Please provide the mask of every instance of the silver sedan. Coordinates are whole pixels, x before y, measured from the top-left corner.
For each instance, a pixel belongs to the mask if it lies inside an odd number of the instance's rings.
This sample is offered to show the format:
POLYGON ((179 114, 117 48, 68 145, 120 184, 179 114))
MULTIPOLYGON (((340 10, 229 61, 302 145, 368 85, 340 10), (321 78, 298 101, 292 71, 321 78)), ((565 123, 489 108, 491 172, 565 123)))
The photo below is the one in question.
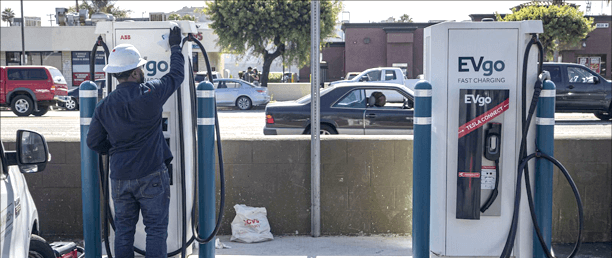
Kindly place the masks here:
POLYGON ((267 87, 256 86, 246 81, 239 79, 216 79, 214 82, 216 98, 216 102, 218 106, 224 106, 237 107, 241 110, 246 110, 250 109, 254 106, 265 105, 270 102, 270 96, 267 87))

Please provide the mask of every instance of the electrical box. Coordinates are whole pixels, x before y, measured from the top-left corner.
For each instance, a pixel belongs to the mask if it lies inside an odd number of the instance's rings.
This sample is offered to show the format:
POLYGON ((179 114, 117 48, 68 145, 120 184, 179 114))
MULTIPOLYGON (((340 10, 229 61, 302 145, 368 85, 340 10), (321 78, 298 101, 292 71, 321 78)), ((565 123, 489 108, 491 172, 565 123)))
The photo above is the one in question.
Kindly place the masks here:
MULTIPOLYGON (((164 105, 162 114, 163 120, 162 128, 164 136, 174 157, 169 170, 171 198, 169 209, 169 219, 167 245, 168 253, 181 248, 182 229, 181 188, 186 187, 186 205, 187 211, 186 218, 191 219, 191 212, 193 205, 194 174, 197 168, 192 163, 196 158, 193 145, 194 127, 192 116, 192 96, 190 96, 189 74, 191 73, 189 63, 192 57, 192 46, 190 42, 186 42, 181 50, 185 61, 184 68, 185 78, 179 90, 172 95, 164 105), (183 170, 185 171, 186 185, 181 185, 180 175, 183 170), (179 107, 178 97, 179 91, 183 100, 179 107), (182 132, 183 150, 180 146, 180 136, 182 132), (183 169, 180 161, 183 157, 185 161, 183 169), (182 111, 182 121, 179 117, 179 111, 182 111), (184 124, 181 130, 180 123, 184 124)), ((110 51, 119 44, 130 44, 136 47, 142 56, 147 62, 143 68, 145 81, 159 79, 170 71, 170 58, 171 52, 168 43, 168 38, 171 28, 178 24, 184 37, 188 33, 198 34, 195 23, 188 21, 154 21, 150 22, 99 22, 94 32, 98 35, 102 35, 110 51)), ((145 251, 145 243, 146 235, 141 214, 136 230, 134 246, 145 251)), ((191 220, 187 222, 187 239, 191 238, 192 234, 191 227, 191 220)), ((115 89, 118 81, 107 73, 106 78, 113 81, 111 89, 115 89)), ((186 253, 191 253, 188 248, 186 253)))
MULTIPOLYGON (((524 21, 520 22, 445 22, 426 28, 424 34, 424 77, 432 86, 432 143, 431 178, 430 247, 432 257, 500 257, 511 225, 521 135, 521 117, 522 95, 526 94, 528 104, 533 94, 533 86, 537 78, 537 51, 535 46, 528 56, 527 83, 526 92, 522 88, 523 64, 525 49, 533 33, 543 33, 542 21, 524 21), (488 199, 492 199, 486 210, 481 212, 488 199), (497 195, 490 198, 496 189, 497 195)), ((530 257, 532 253, 532 228, 527 202, 522 202, 519 227, 513 255, 517 257, 530 257)), ((532 143, 528 148, 529 153, 533 152, 534 147, 532 143)), ((530 136, 526 142, 533 143, 534 136, 530 136)))

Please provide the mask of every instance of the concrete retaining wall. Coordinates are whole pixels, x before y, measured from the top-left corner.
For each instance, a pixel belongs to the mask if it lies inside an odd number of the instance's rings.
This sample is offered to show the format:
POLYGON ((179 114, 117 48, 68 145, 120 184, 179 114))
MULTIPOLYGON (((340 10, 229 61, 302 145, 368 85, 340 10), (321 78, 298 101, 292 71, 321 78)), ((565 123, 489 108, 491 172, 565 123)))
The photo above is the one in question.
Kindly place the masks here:
MULTIPOLYGON (((385 233, 411 234, 412 196, 412 137, 364 137, 334 136, 323 139, 321 145, 321 233, 327 235, 377 234, 385 233)), ((273 234, 310 234, 310 136, 293 136, 289 137, 265 137, 242 139, 225 139, 223 143, 227 191, 225 213, 221 234, 231 234, 230 224, 235 215, 233 204, 245 204, 251 206, 266 207, 273 234)), ((82 238, 82 213, 79 142, 52 141, 48 143, 54 158, 43 173, 25 175, 39 211, 42 235, 48 239, 71 238, 82 238)), ((591 139, 557 138, 555 142, 555 156, 567 167, 578 186, 584 203, 586 224, 583 240, 587 242, 612 241, 612 162, 611 139, 591 139)), ((570 242, 574 240, 577 230, 577 214, 572 193, 564 179, 557 173, 554 180, 553 242, 570 242)), ((9 150, 14 149, 14 143, 4 143, 9 150)))
POLYGON ((311 93, 311 83, 268 83, 268 90, 272 100, 275 101, 286 101, 295 100, 300 98, 311 93))

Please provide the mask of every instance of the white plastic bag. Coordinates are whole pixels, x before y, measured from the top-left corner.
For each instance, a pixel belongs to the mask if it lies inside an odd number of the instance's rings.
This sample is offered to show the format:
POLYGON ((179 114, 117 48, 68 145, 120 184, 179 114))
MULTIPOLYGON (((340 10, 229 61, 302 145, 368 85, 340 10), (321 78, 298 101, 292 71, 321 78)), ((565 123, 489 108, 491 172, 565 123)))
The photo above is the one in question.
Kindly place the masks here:
POLYGON ((250 207, 243 204, 236 204, 234 208, 236 212, 236 216, 231 224, 232 232, 231 241, 249 243, 253 243, 273 240, 273 236, 270 231, 270 226, 266 216, 267 216, 267 210, 263 207, 250 207))

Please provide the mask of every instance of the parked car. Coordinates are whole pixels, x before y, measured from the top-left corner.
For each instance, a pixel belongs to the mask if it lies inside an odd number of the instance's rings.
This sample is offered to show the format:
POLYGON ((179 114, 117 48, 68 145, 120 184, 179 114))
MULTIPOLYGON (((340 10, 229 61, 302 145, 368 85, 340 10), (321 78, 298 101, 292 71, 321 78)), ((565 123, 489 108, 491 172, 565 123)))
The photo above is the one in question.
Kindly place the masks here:
MULTIPOLYGON (((67 110, 71 111, 75 110, 79 110, 79 86, 72 89, 68 91, 68 95, 63 98, 65 98, 63 102, 62 102, 57 105, 64 108, 67 110)), ((102 79, 104 80, 98 80, 94 81, 94 82, 98 88, 98 101, 102 99, 103 95, 103 90, 106 84, 106 80, 102 79)))
POLYGON ((50 157, 46 141, 42 135, 31 131, 19 130, 17 134, 16 145, 16 151, 6 151, 1 140, 0 141, 0 257, 31 257, 56 258, 55 253, 49 244, 42 238, 38 236, 40 223, 36 206, 27 185, 24 173, 34 173, 43 171, 50 157))
MULTIPOLYGON (((343 134, 366 135, 397 134, 413 134, 413 111, 414 96, 412 91, 403 85, 379 83, 343 83, 320 90, 320 124, 321 134, 343 134), (379 92, 387 95, 398 94, 404 97, 403 103, 386 103, 383 107, 374 106, 374 92, 379 92)), ((310 134, 311 96, 307 95, 295 101, 272 103, 266 106, 265 112, 266 116, 266 124, 264 128, 264 135, 310 134)))
MULTIPOLYGON (((194 78, 195 82, 198 83, 204 81, 209 81, 208 74, 207 76, 207 71, 199 71, 201 72, 197 72, 194 78)), ((212 72, 213 81, 216 79, 222 78, 219 72, 212 72)))
POLYGON ((543 63, 543 70, 550 72, 551 80, 555 83, 556 89, 556 97, 555 102, 556 112, 574 112, 593 113, 598 118, 602 120, 609 120, 612 116, 612 81, 607 80, 600 75, 583 65, 571 63, 543 63))
POLYGON ((39 116, 46 114, 50 106, 55 106, 61 101, 60 97, 67 95, 68 88, 67 83, 63 75, 57 68, 50 66, 0 66, 0 106, 5 106, 10 107, 14 114, 18 116, 28 116, 32 114, 39 116))
POLYGON ((254 106, 267 105, 270 101, 270 96, 267 88, 265 87, 256 86, 250 83, 240 79, 218 79, 214 81, 217 106, 224 106, 237 107, 242 110, 246 110, 250 109, 254 106))

